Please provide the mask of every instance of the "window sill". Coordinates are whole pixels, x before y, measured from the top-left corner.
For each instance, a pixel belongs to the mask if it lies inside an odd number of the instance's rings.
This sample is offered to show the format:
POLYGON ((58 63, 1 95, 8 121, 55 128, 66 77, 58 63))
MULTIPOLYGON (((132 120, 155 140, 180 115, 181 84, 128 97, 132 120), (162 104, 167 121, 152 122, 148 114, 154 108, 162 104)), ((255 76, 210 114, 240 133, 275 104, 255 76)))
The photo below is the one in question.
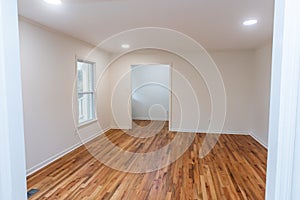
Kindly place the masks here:
POLYGON ((92 119, 94 120, 90 120, 82 123, 77 126, 77 128, 81 128, 85 126, 89 125, 97 121, 97 119, 92 119))

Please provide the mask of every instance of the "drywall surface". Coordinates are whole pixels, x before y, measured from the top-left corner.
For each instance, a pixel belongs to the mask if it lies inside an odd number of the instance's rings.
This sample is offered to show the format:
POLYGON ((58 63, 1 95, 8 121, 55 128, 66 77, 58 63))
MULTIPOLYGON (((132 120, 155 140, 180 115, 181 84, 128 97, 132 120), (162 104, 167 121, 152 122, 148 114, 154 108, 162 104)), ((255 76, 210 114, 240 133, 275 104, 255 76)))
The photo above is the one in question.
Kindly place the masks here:
POLYGON ((167 65, 161 65, 155 64, 153 65, 136 65, 131 67, 131 78, 132 96, 131 100, 132 104, 132 118, 136 120, 160 120, 164 121, 169 120, 169 99, 171 91, 169 77, 170 79, 170 67, 167 65))
POLYGON ((255 55, 255 76, 254 85, 255 83, 254 92, 254 99, 253 103, 254 111, 254 116, 253 130, 252 132, 254 137, 255 137, 262 143, 266 146, 268 145, 268 135, 269 115, 270 93, 271 72, 272 62, 272 44, 270 43, 256 50, 255 55))
MULTIPOLYGON (((171 87, 172 91, 171 100, 171 108, 170 113, 171 117, 170 126, 171 130, 199 132, 207 132, 211 117, 211 102, 209 93, 206 84, 200 74, 196 71, 192 65, 180 57, 168 52, 157 50, 140 50, 125 55, 118 59, 110 67, 111 93, 112 117, 113 115, 112 126, 122 128, 131 128, 131 109, 130 66, 136 64, 150 63, 171 64, 171 87), (199 122, 199 126, 193 127, 194 121, 199 122)), ((254 63, 254 51, 227 51, 209 52, 215 61, 223 78, 224 83, 227 95, 227 113, 224 125, 223 132, 234 133, 248 133, 252 130, 253 114, 252 108, 254 63)))
POLYGON ((164 51, 154 50, 143 50, 130 53, 123 56, 114 62, 109 68, 110 74, 112 117, 112 127, 121 128, 131 128, 131 65, 148 64, 166 64, 171 66, 171 88, 172 92, 171 99, 171 109, 169 114, 171 119, 170 124, 171 129, 178 130, 191 130, 206 129, 208 126, 210 111, 210 101, 208 91, 204 82, 200 75, 196 71, 188 62, 173 54, 164 51), (201 99, 202 104, 198 103, 198 99, 201 99), (200 114, 203 119, 201 122, 200 118, 200 114))
MULTIPOLYGON (((76 147, 81 141, 92 137, 99 133, 112 127, 125 129, 132 128, 132 107, 131 66, 145 64, 161 64, 170 66, 170 84, 171 94, 169 111, 170 129, 177 131, 200 132, 213 132, 214 128, 209 126, 212 119, 212 103, 208 88, 204 79, 190 63, 179 56, 166 51, 150 49, 131 52, 122 56, 105 69, 111 55, 106 52, 99 50, 92 51, 92 46, 76 39, 21 19, 20 24, 21 67, 23 88, 25 139, 26 145, 27 169, 29 173, 48 163, 60 155, 76 147), (97 82, 97 122, 78 128, 79 134, 76 133, 76 92, 74 93, 76 70, 76 56, 96 63, 96 77, 101 77, 97 82)), ((257 50, 223 51, 215 51, 209 52, 217 67, 222 77, 227 96, 226 107, 226 116, 222 132, 239 134, 250 133, 264 144, 267 140, 268 115, 270 62, 270 45, 257 50)), ((202 62, 203 66, 209 66, 208 63, 202 62)))
POLYGON ((54 159, 67 150, 70 150, 84 140, 110 127, 110 116, 108 92, 108 74, 103 72, 109 56, 107 53, 97 50, 91 52, 93 47, 80 41, 70 37, 39 26, 22 19, 19 20, 20 36, 21 62, 24 108, 24 119, 26 150, 27 172, 30 173, 35 170, 54 159), (76 89, 73 94, 76 74, 76 56, 91 61, 96 62, 96 77, 101 74, 105 74, 99 82, 97 90, 97 109, 99 124, 96 122, 78 129, 79 133, 77 135, 76 114, 76 89), (87 57, 90 52, 91 54, 87 57))
POLYGON ((251 50, 241 50, 239 51, 218 51, 210 52, 212 57, 219 69, 222 75, 226 91, 227 96, 227 100, 226 107, 227 108, 226 117, 224 128, 225 132, 237 132, 250 133, 252 129, 253 113, 252 107, 253 93, 253 89, 254 85, 253 80, 255 66, 254 65, 254 52, 251 50))
POLYGON ((230 127, 229 129, 233 131, 236 130, 244 130, 251 134, 253 137, 267 148, 268 142, 269 110, 270 94, 271 65, 272 59, 272 45, 271 42, 255 50, 243 51, 231 51, 210 52, 213 58, 217 64, 223 76, 227 94, 227 114, 225 127, 230 127))

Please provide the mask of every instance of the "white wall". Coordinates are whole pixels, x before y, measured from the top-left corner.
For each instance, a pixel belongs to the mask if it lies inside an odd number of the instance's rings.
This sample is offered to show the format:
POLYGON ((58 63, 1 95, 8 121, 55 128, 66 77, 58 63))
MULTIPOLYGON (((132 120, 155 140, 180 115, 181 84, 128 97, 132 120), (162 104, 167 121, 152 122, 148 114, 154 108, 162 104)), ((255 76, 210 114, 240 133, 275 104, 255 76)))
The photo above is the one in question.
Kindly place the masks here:
MULTIPOLYGON (((171 86, 173 94, 171 101, 171 109, 170 113, 171 117, 171 129, 185 131, 203 131, 207 130, 210 118, 211 111, 210 98, 206 85, 202 78, 190 64, 181 58, 173 54, 167 52, 156 50, 141 50, 124 55, 110 66, 110 72, 112 92, 112 108, 115 118, 112 122, 114 128, 117 126, 116 121, 121 128, 129 128, 131 123, 130 114, 130 76, 125 74, 130 74, 130 65, 137 63, 171 63, 172 68, 171 73, 172 79, 171 86), (192 121, 199 120, 199 127, 193 127, 192 121), (200 115, 197 114, 198 105, 200 110, 200 115)), ((223 77, 227 95, 227 114, 223 132, 227 133, 248 133, 252 131, 253 114, 252 99, 254 67, 254 51, 226 51, 210 52, 212 57, 215 61, 223 77)))
POLYGON ((169 107, 170 85, 169 78, 170 67, 167 65, 151 64, 153 65, 138 65, 132 66, 131 78, 132 96, 132 118, 138 120, 169 120, 169 107))
POLYGON ((266 147, 268 146, 268 136, 269 114, 270 90, 271 69, 272 55, 272 44, 270 42, 256 50, 232 51, 211 52, 211 55, 217 64, 223 76, 227 94, 228 101, 227 106, 227 115, 226 124, 234 129, 245 130, 253 136, 257 140, 266 147))
MULTIPOLYGON (((22 73, 23 92, 24 106, 24 113, 27 169, 28 173, 32 172, 60 155, 76 146, 80 143, 80 138, 75 132, 76 126, 73 119, 72 105, 76 108, 76 103, 72 104, 73 91, 76 70, 75 63, 75 55, 84 59, 93 48, 92 46, 70 37, 31 23, 21 18, 19 26, 20 30, 21 63, 22 73)), ((106 73, 100 82, 97 91, 98 103, 98 117, 101 127, 96 123, 94 123, 79 129, 80 137, 84 140, 110 127, 110 117, 108 88, 108 77, 106 73)), ((96 75, 100 75, 103 71, 109 56, 106 52, 95 50, 87 59, 96 63, 96 75)))
MULTIPOLYGON (((20 36, 25 128, 26 153, 27 157, 27 169, 29 173, 37 169, 80 143, 80 138, 75 133, 72 108, 72 97, 75 75, 75 55, 84 58, 94 48, 90 45, 70 37, 31 23, 21 18, 20 23, 20 36)), ((171 95, 170 126, 171 130, 207 132, 211 117, 211 102, 207 87, 203 79, 191 65, 180 57, 168 52, 156 50, 142 50, 126 54, 116 61, 104 72, 110 54, 97 50, 90 55, 88 59, 95 62, 97 66, 96 75, 104 74, 97 90, 97 106, 99 127, 96 122, 80 129, 80 137, 86 139, 108 128, 131 128, 131 80, 130 73, 132 64, 154 63, 169 64, 171 68, 171 86, 173 94, 171 95)), ((267 121, 268 85, 268 67, 269 46, 255 51, 251 50, 231 51, 218 51, 210 52, 220 71, 223 78, 227 95, 227 113, 223 133, 251 133, 260 140, 264 141, 267 137, 266 133, 267 121), (259 93, 266 91, 263 96, 259 93), (260 85, 264 86, 256 90, 260 85)))
POLYGON ((252 133, 254 137, 258 139, 264 146, 268 146, 268 135, 269 115, 270 93, 271 72, 272 56, 272 46, 271 42, 255 50, 255 61, 254 92, 253 109, 254 113, 253 118, 253 129, 252 133))
POLYGON ((234 133, 236 132, 249 133, 252 131, 253 111, 252 107, 253 101, 253 80, 255 64, 254 59, 254 52, 251 50, 241 50, 239 51, 218 51, 210 52, 211 55, 218 67, 222 75, 225 86, 227 97, 227 108, 226 119, 224 127, 225 132, 230 132, 234 133))
POLYGON ((186 61, 175 55, 164 51, 152 50, 142 50, 140 51, 133 52, 123 56, 114 62, 109 68, 111 84, 111 104, 113 120, 112 121, 112 127, 116 128, 117 127, 126 129, 131 127, 131 84, 130 86, 131 79, 130 74, 132 64, 141 63, 153 63, 170 64, 172 77, 171 80, 171 84, 172 92, 170 118, 171 129, 190 130, 205 129, 208 127, 210 112, 210 102, 207 88, 202 78, 197 73, 195 69, 188 63, 186 61), (200 123, 198 128, 196 124, 199 118, 199 112, 197 112, 198 108, 200 109, 203 120, 200 123), (202 103, 199 108, 197 99, 201 99, 202 103), (193 81, 193 86, 189 85, 193 81))

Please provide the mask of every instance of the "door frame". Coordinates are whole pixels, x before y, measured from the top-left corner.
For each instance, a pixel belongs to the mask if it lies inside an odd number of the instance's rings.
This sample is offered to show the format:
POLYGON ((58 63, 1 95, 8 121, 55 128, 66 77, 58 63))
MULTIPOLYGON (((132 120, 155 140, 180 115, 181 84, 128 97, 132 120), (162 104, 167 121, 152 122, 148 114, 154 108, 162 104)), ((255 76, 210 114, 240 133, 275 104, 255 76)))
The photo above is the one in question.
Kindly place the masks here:
MULTIPOLYGON (((150 63, 145 63, 131 64, 130 67, 130 104, 130 109, 129 107, 131 121, 133 120, 132 117, 132 68, 133 66, 142 65, 167 65, 169 68, 169 90, 170 88, 169 95, 169 111, 168 115, 169 125, 169 130, 171 130, 172 116, 172 90, 173 92, 172 85, 172 73, 173 63, 154 63, 148 62, 150 63)), ((131 124, 131 129, 132 127, 132 122, 131 124)))
POLYGON ((275 0, 274 28, 273 45, 272 71, 271 84, 270 110, 269 119, 269 142, 268 151, 266 195, 266 200, 300 199, 300 195, 299 191, 293 191, 293 185, 300 185, 300 180, 296 180, 293 176, 293 165, 297 162, 295 153, 296 142, 295 144, 296 135, 300 134, 298 125, 300 117, 299 112, 300 106, 298 101, 300 98, 300 86, 299 82, 300 76, 300 27, 300 20, 299 16, 300 4, 300 0, 275 0), (297 192, 297 196, 292 196, 293 192, 297 192))
POLYGON ((21 77, 20 54, 19 40, 18 19, 17 0, 1 0, 0 3, 0 158, 1 162, 0 167, 0 199, 11 200, 27 200, 26 187, 25 152, 23 118, 22 86, 21 77))

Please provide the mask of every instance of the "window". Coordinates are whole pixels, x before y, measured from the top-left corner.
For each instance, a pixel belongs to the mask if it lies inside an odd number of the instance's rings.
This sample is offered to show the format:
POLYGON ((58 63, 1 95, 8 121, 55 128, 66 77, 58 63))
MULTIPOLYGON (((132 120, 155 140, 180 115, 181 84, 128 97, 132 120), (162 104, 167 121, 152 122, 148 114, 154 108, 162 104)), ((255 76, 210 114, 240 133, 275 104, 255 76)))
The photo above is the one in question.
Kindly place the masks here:
POLYGON ((77 60, 77 90, 78 112, 78 124, 81 125, 88 122, 95 120, 95 92, 94 73, 95 63, 90 62, 81 60, 77 60))

